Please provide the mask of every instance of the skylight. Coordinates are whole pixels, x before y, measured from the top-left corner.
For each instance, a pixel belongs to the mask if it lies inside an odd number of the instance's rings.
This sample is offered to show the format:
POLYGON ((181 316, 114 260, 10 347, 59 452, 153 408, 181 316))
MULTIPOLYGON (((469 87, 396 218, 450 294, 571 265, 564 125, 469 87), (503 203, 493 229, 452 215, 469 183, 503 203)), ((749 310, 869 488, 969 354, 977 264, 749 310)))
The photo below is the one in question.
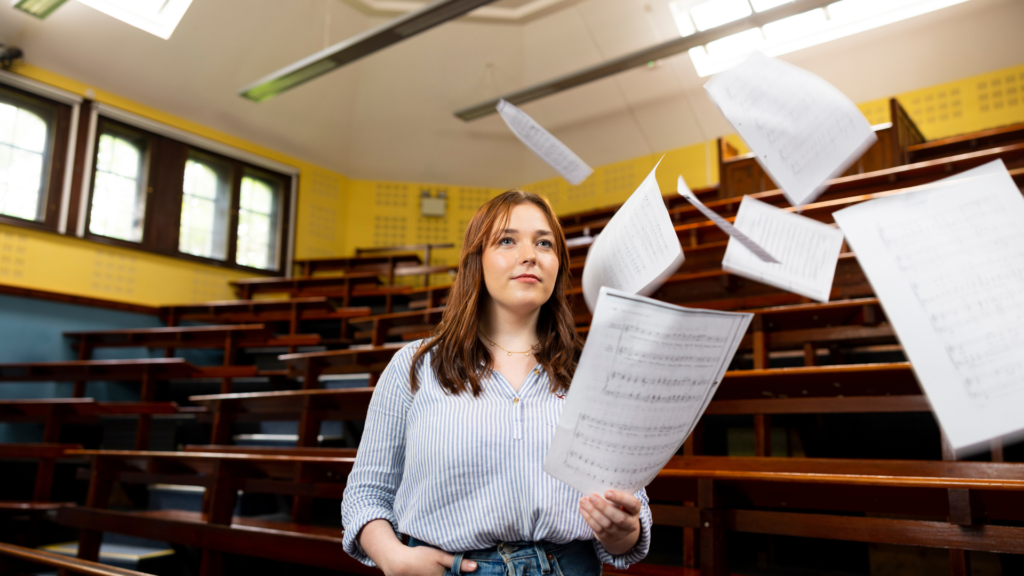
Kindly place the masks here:
MULTIPOLYGON (((827 6, 776 21, 759 28, 754 28, 690 49, 689 53, 699 76, 705 77, 727 69, 739 63, 752 51, 759 50, 770 56, 777 56, 964 2, 968 0, 841 0, 827 6)), ((685 17, 687 12, 698 30, 704 31, 786 3, 791 0, 713 0, 695 5, 691 0, 675 0, 669 4, 682 37, 693 34, 692 29, 679 23, 689 24, 690 19, 685 17)))
POLYGON ((749 16, 752 12, 750 5, 747 0, 711 0, 690 8, 690 13, 698 30, 703 31, 749 16))
POLYGON ((193 0, 79 0, 79 2, 145 31, 164 39, 168 40, 193 0))

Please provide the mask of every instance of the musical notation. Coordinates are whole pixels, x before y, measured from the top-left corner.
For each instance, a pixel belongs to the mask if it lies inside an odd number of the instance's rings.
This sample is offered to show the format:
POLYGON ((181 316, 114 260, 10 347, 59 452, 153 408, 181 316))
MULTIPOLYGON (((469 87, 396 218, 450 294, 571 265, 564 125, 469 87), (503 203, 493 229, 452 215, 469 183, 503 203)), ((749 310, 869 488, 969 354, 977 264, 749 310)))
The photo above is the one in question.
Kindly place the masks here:
MULTIPOLYGON (((716 75, 705 86, 709 94, 746 143, 752 148, 758 161, 782 189, 790 203, 797 207, 812 201, 823 189, 823 182, 840 174, 878 140, 871 126, 853 102, 826 81, 800 68, 755 52, 744 62, 730 70, 716 75)), ((785 261, 780 255, 762 244, 766 250, 781 261, 785 261)))
POLYGON ((714 211, 705 206, 689 188, 680 174, 677 181, 677 192, 706 217, 708 218, 730 237, 730 241, 734 239, 763 261, 771 263, 780 263, 776 259, 756 242, 714 211))
POLYGON ((683 308, 605 288, 601 289, 587 342, 579 363, 545 465, 546 472, 585 493, 614 488, 634 491, 646 484, 683 443, 711 399, 753 315, 683 308))
POLYGON ((633 486, 644 486, 650 483, 669 459, 652 459, 646 465, 628 466, 621 466, 609 465, 600 460, 589 457, 587 454, 574 451, 570 451, 565 461, 566 468, 574 471, 595 483, 610 488, 630 491, 633 486))
POLYGON ((548 164, 573 185, 578 185, 588 178, 594 171, 570 149, 541 126, 522 110, 502 99, 497 106, 497 111, 515 135, 540 158, 548 164))
POLYGON ((843 233, 838 229, 808 218, 777 208, 746 195, 741 202, 735 225, 779 259, 780 263, 766 262, 730 238, 722 264, 723 270, 824 302, 829 300, 838 258, 843 242, 843 233))
POLYGON ((908 193, 875 200, 835 214, 894 326, 953 448, 966 454, 979 450, 991 439, 1024 431, 1024 423, 1017 408, 1024 400, 1024 273, 1024 200, 1000 160, 908 193))
POLYGON ((588 252, 582 276, 582 283, 584 298, 589 309, 594 310, 600 289, 604 286, 637 294, 649 294, 682 265, 684 256, 655 176, 657 164, 640 185, 617 211, 596 239, 588 252))

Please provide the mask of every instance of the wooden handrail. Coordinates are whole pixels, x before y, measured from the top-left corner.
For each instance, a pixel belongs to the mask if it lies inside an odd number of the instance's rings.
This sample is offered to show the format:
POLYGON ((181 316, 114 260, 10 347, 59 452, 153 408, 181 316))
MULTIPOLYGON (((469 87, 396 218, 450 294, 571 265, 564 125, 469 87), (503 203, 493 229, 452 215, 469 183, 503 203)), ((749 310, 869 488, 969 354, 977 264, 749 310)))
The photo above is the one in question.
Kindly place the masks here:
POLYGON ((19 560, 32 564, 45 566, 72 573, 87 576, 149 576, 144 573, 97 563, 46 551, 28 548, 6 543, 0 543, 0 555, 19 560))

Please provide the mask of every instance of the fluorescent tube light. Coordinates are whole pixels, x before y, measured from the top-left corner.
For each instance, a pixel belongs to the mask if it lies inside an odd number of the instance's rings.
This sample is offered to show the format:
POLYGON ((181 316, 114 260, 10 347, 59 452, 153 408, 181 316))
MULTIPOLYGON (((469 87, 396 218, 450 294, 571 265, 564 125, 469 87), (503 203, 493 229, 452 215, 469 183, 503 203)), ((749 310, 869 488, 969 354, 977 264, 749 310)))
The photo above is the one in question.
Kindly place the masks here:
POLYGON ((79 2, 133 26, 166 40, 169 38, 192 2, 192 0, 79 0, 79 2))
POLYGON ((65 2, 67 0, 12 0, 12 7, 32 15, 40 19, 44 19, 65 2))
POLYGON ((692 7, 690 12, 698 30, 703 31, 743 18, 751 14, 751 8, 747 0, 711 0, 692 7))
POLYGON ((792 0, 750 0, 753 7, 756 12, 761 12, 781 5, 791 1, 792 0))
MULTIPOLYGON (((903 20, 967 1, 963 0, 841 0, 826 6, 828 19, 821 10, 811 10, 764 26, 765 41, 757 49, 770 56, 777 56, 903 20)), ((704 77, 726 70, 740 63, 751 51, 716 55, 709 42, 707 49, 690 49, 689 54, 699 76, 704 77)), ((737 40, 733 45, 741 45, 742 41, 737 40)), ((719 43, 730 39, 724 38, 719 43)))
POLYGON ((495 0, 437 0, 419 9, 406 14, 377 27, 342 41, 283 68, 241 89, 240 95, 256 102, 261 102, 337 68, 344 66, 414 35, 458 17, 495 0))
POLYGON ((694 34, 696 30, 687 10, 681 6, 678 0, 669 3, 669 8, 678 30, 681 37, 685 37, 694 34))

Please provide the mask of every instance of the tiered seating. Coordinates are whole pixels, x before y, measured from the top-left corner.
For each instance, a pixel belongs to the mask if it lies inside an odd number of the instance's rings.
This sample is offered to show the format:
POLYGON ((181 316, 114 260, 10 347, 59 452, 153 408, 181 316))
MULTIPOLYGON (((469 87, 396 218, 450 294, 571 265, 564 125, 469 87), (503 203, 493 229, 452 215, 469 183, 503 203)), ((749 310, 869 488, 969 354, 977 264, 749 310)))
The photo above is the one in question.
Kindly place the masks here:
POLYGON ((51 552, 4 543, 0 543, 0 569, 3 573, 26 574, 38 573, 40 568, 57 569, 57 574, 76 574, 84 576, 147 576, 144 573, 83 560, 51 552))
POLYGON ((273 300, 245 300, 206 302, 202 303, 167 306, 160 309, 161 317, 169 327, 176 326, 182 321, 207 322, 216 324, 287 323, 289 336, 298 333, 300 321, 341 320, 370 314, 369 307, 336 307, 334 300, 321 296, 273 300))
POLYGON ((228 394, 193 396, 189 399, 198 405, 206 407, 213 418, 210 444, 225 445, 230 439, 231 424, 240 421, 299 420, 297 447, 316 447, 322 421, 337 420, 343 421, 364 419, 373 388, 348 388, 343 389, 311 389, 242 394, 228 394))
MULTIPOLYGON (((822 304, 720 271, 727 238, 683 200, 667 198, 688 260, 655 297, 691 306, 755 312, 755 319, 700 426, 649 489, 658 526, 684 527, 682 563, 705 574, 728 574, 727 551, 733 533, 807 537, 949 548, 954 572, 966 564, 966 550, 1021 554, 1023 507, 1024 464, 994 462, 944 462, 937 427, 920 460, 884 460, 864 449, 871 459, 836 459, 822 442, 806 442, 785 452, 808 458, 772 458, 773 427, 798 438, 805 432, 794 418, 929 413, 929 406, 868 282, 849 250, 840 257, 831 302, 822 304), (724 456, 723 421, 752 423, 754 456, 724 456)), ((381 255, 374 250, 356 257, 299 261, 300 278, 243 280, 235 284, 242 300, 167 307, 160 311, 170 327, 185 321, 213 322, 219 326, 71 334, 87 356, 98 347, 215 348, 231 351, 253 345, 290 348, 283 361, 292 390, 191 395, 192 413, 211 426, 210 444, 166 452, 76 450, 60 456, 92 460, 87 505, 59 509, 59 522, 83 529, 79 556, 96 559, 101 531, 131 534, 203 549, 202 573, 224 572, 225 552, 361 573, 370 572, 343 554, 338 523, 313 516, 312 498, 340 500, 355 449, 322 447, 319 438, 324 422, 363 420, 373 388, 323 389, 320 376, 369 374, 370 387, 403 343, 427 335, 440 320, 449 285, 393 286, 396 278, 439 272, 413 254, 381 255), (190 510, 111 510, 110 493, 113 483, 194 485, 206 489, 203 503, 190 510), (231 445, 234 431, 255 422, 270 423, 297 421, 296 447, 231 445), (236 507, 237 491, 290 497, 292 505, 276 516, 256 518, 236 507), (318 321, 342 321, 341 333, 301 335, 300 328, 316 328, 318 321), (294 347, 318 345, 329 349, 294 354, 294 347), (278 336, 267 327, 287 323, 287 336, 278 336), (273 293, 288 295, 288 300, 252 300, 273 293)), ((944 143, 918 143, 911 126, 894 105, 894 123, 878 129, 881 143, 801 213, 831 224, 833 211, 904 187, 926 183, 1001 158, 1024 183, 1024 147, 1012 129, 944 143)), ((125 380, 130 370, 152 390, 154 381, 182 377, 227 377, 216 370, 241 369, 225 354, 225 367, 197 368, 180 359, 67 363, 0 366, 0 380, 125 380)), ((0 418, 43 420, 51 442, 61 422, 86 421, 110 411, 133 409, 84 399, 0 404, 0 418)), ((562 218, 576 239, 600 232, 615 208, 562 218)), ((698 192, 717 212, 733 218, 740 198, 712 187, 698 192)), ((695 570, 644 563, 627 571, 636 574, 695 574, 695 570)), ((744 158, 723 160, 726 185, 738 189, 744 158)), ((570 249, 571 267, 577 280, 590 243, 583 237, 570 249)), ((766 184, 758 199, 785 207, 783 195, 766 184)), ((577 329, 586 336, 589 313, 577 297, 577 329)), ((174 405, 145 404, 155 414, 174 405)), ((992 460, 1002 460, 1002 446, 993 445, 992 460)), ((346 436, 358 437, 357 424, 345 428, 346 436)), ((422 248, 382 249, 390 254, 422 248)))
POLYGON ((117 451, 71 451, 92 460, 86 506, 65 508, 58 512, 58 522, 81 528, 78 558, 94 561, 98 556, 103 531, 125 533, 204 549, 200 573, 218 574, 223 572, 223 553, 247 555, 358 573, 378 573, 353 560, 342 550, 342 533, 336 528, 320 528, 306 524, 273 521, 233 516, 238 492, 313 497, 340 498, 354 458, 231 453, 117 451), (163 483, 204 487, 206 493, 202 512, 159 510, 140 512, 115 511, 108 509, 112 487, 115 482, 130 484, 163 483))
MULTIPOLYGON (((1014 143, 1008 145, 959 154, 954 156, 837 178, 828 182, 828 187, 814 202, 819 203, 861 195, 902 189, 925 184, 974 168, 1001 158, 1020 182, 1020 168, 1024 168, 1024 143, 1014 143)), ((712 226, 697 209, 686 203, 678 205, 668 210, 675 223, 705 223, 712 226)), ((566 236, 571 238, 598 233, 611 219, 607 217, 565 227, 566 236)), ((734 196, 705 203, 724 217, 735 216, 743 196, 734 196)), ((780 190, 771 189, 766 191, 749 194, 753 198, 781 207, 790 206, 780 190)), ((679 233, 684 248, 700 244, 702 238, 692 236, 688 228, 685 234, 679 233)))

